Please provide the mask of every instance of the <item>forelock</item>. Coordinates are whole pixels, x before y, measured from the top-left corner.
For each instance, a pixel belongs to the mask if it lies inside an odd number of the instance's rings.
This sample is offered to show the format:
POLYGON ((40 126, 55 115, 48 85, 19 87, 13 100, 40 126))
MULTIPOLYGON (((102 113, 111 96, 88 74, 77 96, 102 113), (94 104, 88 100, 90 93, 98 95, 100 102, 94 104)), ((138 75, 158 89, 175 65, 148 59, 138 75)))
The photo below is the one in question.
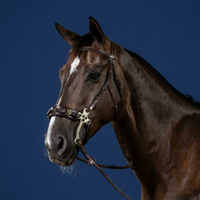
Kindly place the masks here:
POLYGON ((91 46, 94 40, 93 36, 89 33, 81 37, 81 39, 73 48, 75 55, 79 54, 81 48, 87 46, 91 46))

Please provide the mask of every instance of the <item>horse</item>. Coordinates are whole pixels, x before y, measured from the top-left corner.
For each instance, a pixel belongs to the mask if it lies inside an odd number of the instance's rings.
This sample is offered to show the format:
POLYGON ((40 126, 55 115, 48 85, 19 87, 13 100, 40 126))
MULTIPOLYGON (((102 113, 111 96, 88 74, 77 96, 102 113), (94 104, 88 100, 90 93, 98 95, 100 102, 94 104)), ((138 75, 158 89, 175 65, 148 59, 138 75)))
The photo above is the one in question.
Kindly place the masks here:
POLYGON ((141 200, 196 200, 200 198, 200 103, 193 101, 178 91, 158 72, 147 62, 137 54, 123 48, 119 45, 108 38, 102 30, 99 24, 93 17, 89 17, 89 33, 82 36, 74 32, 67 29, 56 23, 56 27, 59 33, 72 48, 69 53, 69 58, 66 64, 60 69, 59 74, 61 85, 60 91, 56 105, 49 110, 48 115, 50 119, 49 125, 45 139, 45 145, 51 161, 62 166, 68 166, 72 164, 76 158, 80 148, 80 145, 84 146, 89 140, 101 127, 110 122, 112 123, 116 136, 123 154, 129 166, 138 179, 141 185, 141 200))

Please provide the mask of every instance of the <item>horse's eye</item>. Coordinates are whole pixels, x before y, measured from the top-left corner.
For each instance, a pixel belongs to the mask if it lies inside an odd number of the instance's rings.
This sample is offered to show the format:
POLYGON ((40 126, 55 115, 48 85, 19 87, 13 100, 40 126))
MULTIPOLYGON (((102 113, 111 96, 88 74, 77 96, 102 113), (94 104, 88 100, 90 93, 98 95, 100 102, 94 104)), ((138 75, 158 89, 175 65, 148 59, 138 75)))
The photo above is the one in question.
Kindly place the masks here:
POLYGON ((89 77, 90 79, 95 80, 101 75, 98 73, 91 73, 89 77))

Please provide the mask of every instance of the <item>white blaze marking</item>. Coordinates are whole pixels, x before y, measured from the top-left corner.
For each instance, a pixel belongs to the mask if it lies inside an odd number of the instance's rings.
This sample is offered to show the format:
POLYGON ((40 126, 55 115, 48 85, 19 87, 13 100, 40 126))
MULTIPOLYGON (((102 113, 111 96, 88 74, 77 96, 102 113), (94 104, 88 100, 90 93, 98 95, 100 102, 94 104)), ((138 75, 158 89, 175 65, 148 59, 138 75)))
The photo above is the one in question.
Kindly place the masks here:
POLYGON ((58 107, 60 105, 62 97, 62 95, 61 95, 57 103, 58 107))
POLYGON ((55 122, 56 117, 54 116, 52 116, 50 120, 48 129, 45 144, 46 142, 51 149, 51 140, 52 128, 55 122))
POLYGON ((76 71, 76 69, 80 62, 80 58, 79 60, 78 55, 74 60, 71 65, 70 74, 70 75, 76 71))
MULTIPOLYGON (((49 144, 48 145, 50 149, 51 148, 51 144, 52 144, 51 140, 52 130, 53 125, 54 127, 56 117, 54 116, 52 116, 50 120, 48 129, 45 143, 49 144)), ((79 60, 78 55, 74 60, 71 65, 70 72, 70 73, 68 78, 68 80, 72 73, 73 73, 77 70, 76 69, 80 62, 80 58, 79 60)), ((61 98, 63 97, 60 97, 57 104, 59 105, 61 101, 61 98)))

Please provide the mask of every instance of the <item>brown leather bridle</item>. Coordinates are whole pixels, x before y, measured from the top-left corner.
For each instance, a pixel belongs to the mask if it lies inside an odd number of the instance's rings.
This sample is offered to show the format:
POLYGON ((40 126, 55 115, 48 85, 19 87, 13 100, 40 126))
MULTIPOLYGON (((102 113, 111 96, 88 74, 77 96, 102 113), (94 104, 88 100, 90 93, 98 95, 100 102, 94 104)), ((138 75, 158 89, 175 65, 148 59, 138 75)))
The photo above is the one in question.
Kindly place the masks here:
POLYGON ((114 81, 118 90, 120 97, 122 98, 120 81, 115 71, 114 63, 115 61, 115 54, 113 45, 111 42, 111 54, 108 53, 102 50, 91 47, 81 47, 80 52, 88 51, 92 51, 93 52, 98 53, 106 57, 110 60, 108 69, 105 81, 101 89, 92 102, 92 104, 88 107, 83 109, 82 113, 73 109, 64 107, 62 106, 57 106, 51 107, 47 113, 47 117, 50 118, 53 116, 57 116, 64 117, 70 119, 74 121, 79 121, 79 125, 77 129, 77 133, 74 142, 75 142, 77 146, 80 139, 79 135, 82 125, 85 124, 88 126, 92 123, 88 116, 91 110, 93 110, 96 105, 107 87, 114 105, 115 118, 116 117, 118 109, 117 105, 114 99, 111 91, 108 85, 110 79, 113 73, 113 75, 114 81))
POLYGON ((114 81, 118 91, 121 99, 122 99, 121 86, 120 80, 119 79, 115 71, 115 65, 114 67, 115 57, 115 50, 112 43, 111 44, 111 52, 110 54, 100 49, 98 49, 91 47, 82 47, 80 51, 82 52, 86 51, 90 51, 101 54, 102 55, 108 58, 109 58, 109 65, 105 81, 101 89, 92 102, 92 103, 89 107, 85 108, 84 108, 82 112, 77 111, 73 109, 64 107, 62 106, 57 106, 51 107, 47 113, 47 117, 50 119, 53 116, 58 116, 67 118, 74 121, 79 121, 79 124, 76 131, 76 137, 74 141, 77 146, 79 146, 80 149, 87 160, 87 161, 84 160, 78 157, 76 158, 82 162, 86 162, 89 166, 95 166, 102 174, 111 185, 121 194, 125 197, 125 198, 130 200, 130 198, 121 191, 108 177, 103 171, 100 167, 115 169, 125 169, 129 167, 128 165, 120 167, 114 166, 109 166, 97 164, 95 159, 89 156, 83 146, 83 144, 79 136, 82 125, 85 124, 88 126, 91 124, 91 121, 88 116, 89 116, 90 111, 92 111, 100 99, 107 87, 114 105, 115 118, 116 117, 118 109, 117 105, 114 99, 111 91, 108 85, 109 82, 112 75, 113 74, 114 81))

